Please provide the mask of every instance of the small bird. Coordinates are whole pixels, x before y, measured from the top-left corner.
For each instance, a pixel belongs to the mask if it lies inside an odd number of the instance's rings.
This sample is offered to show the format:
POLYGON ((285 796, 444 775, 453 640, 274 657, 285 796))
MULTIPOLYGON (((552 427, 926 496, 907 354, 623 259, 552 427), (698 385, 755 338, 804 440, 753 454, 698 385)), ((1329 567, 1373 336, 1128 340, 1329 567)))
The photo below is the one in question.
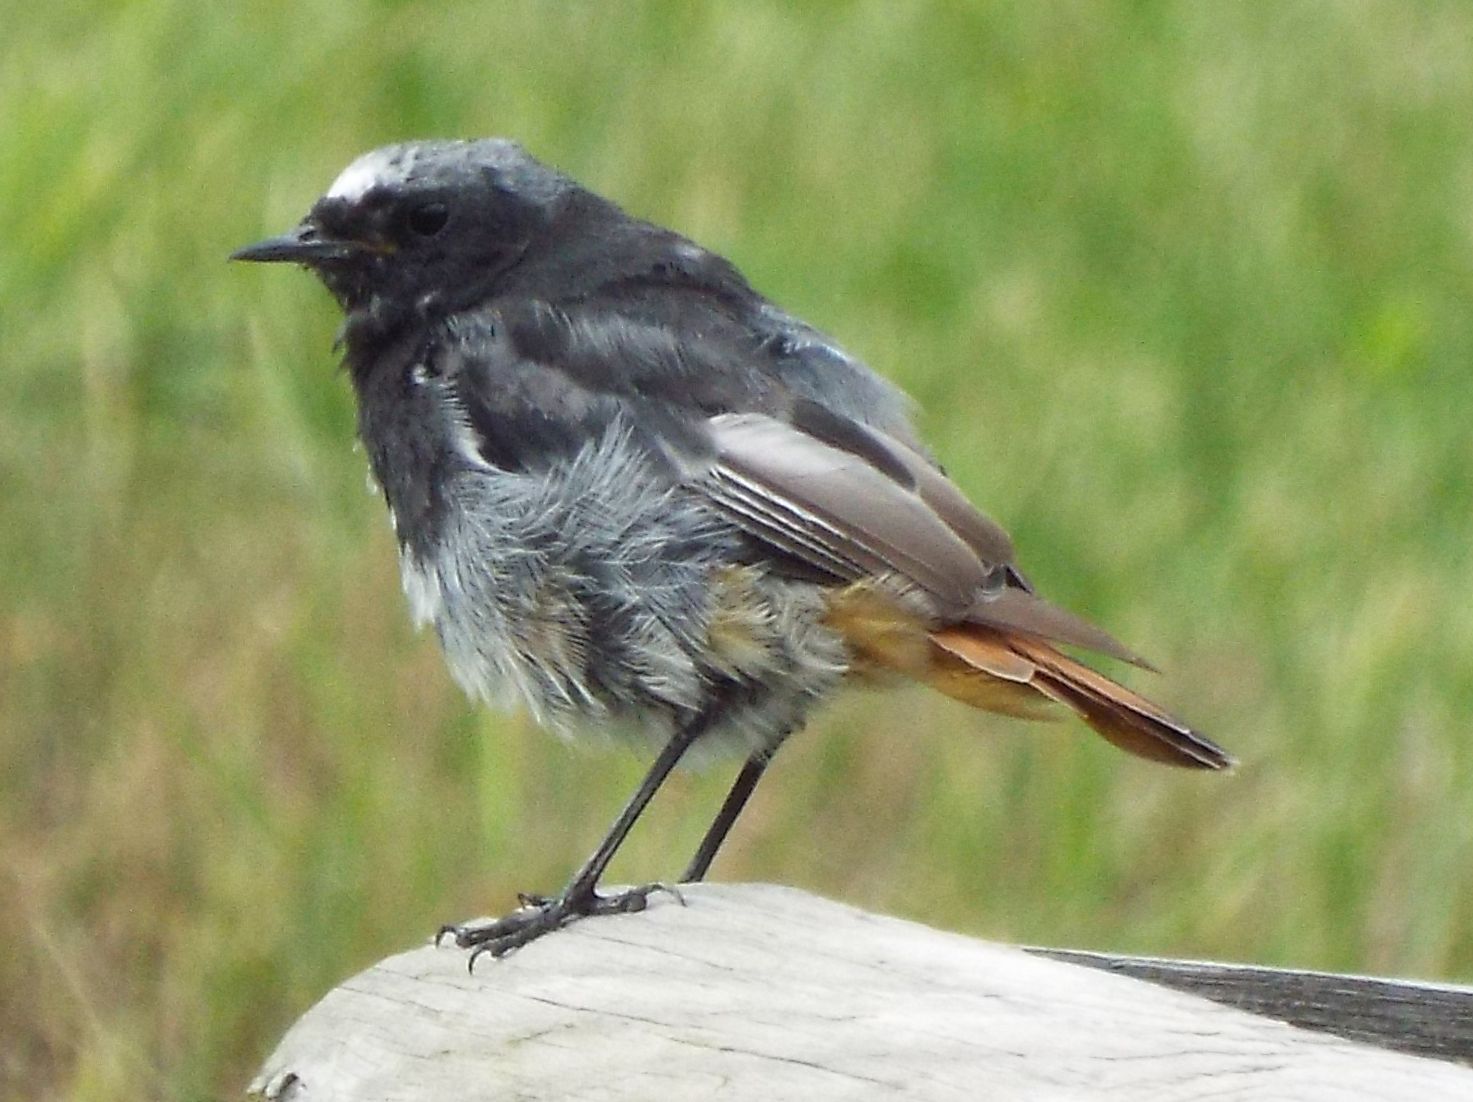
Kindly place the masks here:
POLYGON ((396 531, 404 589, 416 623, 433 625, 454 677, 471 697, 522 702, 541 724, 566 735, 594 727, 652 741, 660 751, 604 840, 557 897, 523 896, 521 907, 495 921, 444 927, 461 947, 498 956, 582 916, 642 910, 657 883, 601 894, 597 882, 634 823, 676 764, 719 754, 745 755, 745 764, 681 880, 700 881, 779 746, 823 700, 850 679, 912 678, 979 709, 1030 718, 1062 704, 1110 742, 1146 759, 1193 768, 1225 769, 1232 758, 1197 731, 1059 648, 1078 647, 1150 668, 1109 634, 1042 599, 1016 564, 1009 535, 969 503, 916 437, 902 393, 823 334, 761 296, 729 261, 671 230, 636 218, 505 140, 416 141, 379 148, 352 161, 294 230, 235 251, 233 260, 297 263, 315 272, 346 314, 339 341, 357 401, 358 431, 396 531))

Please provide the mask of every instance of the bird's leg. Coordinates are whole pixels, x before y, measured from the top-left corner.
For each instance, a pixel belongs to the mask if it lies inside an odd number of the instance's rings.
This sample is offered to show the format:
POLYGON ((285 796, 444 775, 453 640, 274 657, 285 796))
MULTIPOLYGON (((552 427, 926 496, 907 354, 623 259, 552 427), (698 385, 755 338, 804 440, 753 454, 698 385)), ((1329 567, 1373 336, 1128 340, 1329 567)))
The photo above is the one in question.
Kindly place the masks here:
POLYGON ((771 760, 772 752, 759 751, 751 756, 744 765, 712 824, 708 829, 689 865, 681 877, 681 883, 699 882, 704 878, 714 857, 745 806, 771 760))
POLYGON ((610 895, 600 895, 596 890, 597 883, 638 818, 680 759, 707 727, 710 717, 702 716, 680 728, 662 750, 631 799, 626 804, 601 843, 556 898, 521 894, 522 906, 505 916, 483 924, 447 925, 440 930, 437 943, 449 934, 459 947, 473 949, 468 962, 471 967, 483 952, 497 958, 581 917, 598 914, 625 913, 643 910, 652 891, 673 890, 660 883, 647 884, 610 895))

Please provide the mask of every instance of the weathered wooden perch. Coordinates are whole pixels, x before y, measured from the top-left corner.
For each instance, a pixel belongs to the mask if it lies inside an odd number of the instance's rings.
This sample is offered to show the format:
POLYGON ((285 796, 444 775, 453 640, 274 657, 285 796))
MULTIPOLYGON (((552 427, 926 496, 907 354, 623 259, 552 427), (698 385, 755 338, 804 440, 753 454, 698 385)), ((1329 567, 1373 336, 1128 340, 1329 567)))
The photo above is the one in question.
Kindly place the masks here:
MULTIPOLYGON (((686 890, 687 906, 657 898, 645 913, 579 922, 501 961, 483 960, 471 976, 459 949, 424 947, 387 959, 329 993, 288 1032, 250 1090, 277 1102, 544 1099, 1110 1098, 1473 1099, 1473 1070, 1302 1029, 1151 983, 862 912, 793 890, 761 885, 701 885, 686 890)), ((1473 1013, 1473 991, 1463 990, 1465 1016, 1473 1013)))

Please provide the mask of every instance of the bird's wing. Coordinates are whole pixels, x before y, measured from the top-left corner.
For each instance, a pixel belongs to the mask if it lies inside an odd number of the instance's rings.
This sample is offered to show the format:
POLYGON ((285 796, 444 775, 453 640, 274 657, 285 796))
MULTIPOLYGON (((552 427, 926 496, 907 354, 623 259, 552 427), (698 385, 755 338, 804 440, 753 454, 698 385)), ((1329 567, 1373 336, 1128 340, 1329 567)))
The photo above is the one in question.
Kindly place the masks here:
POLYGON ((598 315, 530 307, 519 315, 507 309, 460 322, 447 370, 486 461, 504 469, 529 469, 570 456, 597 433, 618 421, 670 476, 694 488, 736 523, 777 552, 840 582, 873 580, 912 596, 937 623, 976 623, 1091 649, 1146 665, 1105 632, 1035 597, 1013 563, 1013 547, 1005 531, 974 508, 937 467, 907 443, 804 393, 810 387, 759 372, 737 373, 730 364, 743 362, 734 343, 677 340, 671 331, 607 312, 598 315))
POLYGON ((1004 531, 970 505, 953 483, 909 447, 870 427, 800 405, 792 423, 754 412, 720 414, 706 422, 716 451, 713 464, 693 485, 740 527, 779 550, 848 583, 872 579, 924 595, 937 622, 973 623, 1091 649, 1141 665, 1147 664, 1104 631, 1038 598, 1023 585, 1011 561, 1013 548, 1004 531))

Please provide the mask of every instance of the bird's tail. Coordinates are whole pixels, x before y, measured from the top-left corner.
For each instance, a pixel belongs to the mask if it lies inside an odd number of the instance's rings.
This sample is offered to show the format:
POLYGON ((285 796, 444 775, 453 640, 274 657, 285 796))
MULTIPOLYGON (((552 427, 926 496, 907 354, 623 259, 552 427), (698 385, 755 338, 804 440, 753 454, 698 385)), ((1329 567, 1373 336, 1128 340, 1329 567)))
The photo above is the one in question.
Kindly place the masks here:
POLYGON ((939 654, 933 658, 933 669, 940 672, 925 679, 937 689, 963 701, 988 709, 987 693, 995 693, 998 680, 1066 706, 1105 739, 1138 756, 1169 764, 1195 768, 1222 769, 1234 764, 1231 756, 1207 738, 1145 698, 1041 641, 972 624, 932 632, 928 639, 939 654))
POLYGON ((831 619, 855 651, 860 668, 903 673, 975 708, 1027 718, 1047 717, 1052 702, 1066 706, 1105 739, 1137 756, 1173 765, 1205 769, 1224 769, 1234 764, 1232 757, 1210 740, 1147 699, 1030 634, 965 622, 930 632, 877 607, 848 602, 838 614, 831 608, 831 619))

